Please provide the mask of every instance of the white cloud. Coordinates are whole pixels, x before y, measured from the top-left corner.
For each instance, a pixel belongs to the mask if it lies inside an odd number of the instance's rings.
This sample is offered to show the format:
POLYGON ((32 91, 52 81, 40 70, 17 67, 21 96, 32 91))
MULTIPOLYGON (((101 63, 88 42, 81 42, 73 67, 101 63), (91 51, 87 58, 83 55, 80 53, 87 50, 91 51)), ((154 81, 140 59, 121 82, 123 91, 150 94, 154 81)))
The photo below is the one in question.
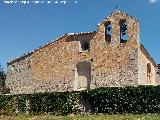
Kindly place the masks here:
POLYGON ((150 3, 156 3, 158 1, 156 0, 149 0, 150 3))

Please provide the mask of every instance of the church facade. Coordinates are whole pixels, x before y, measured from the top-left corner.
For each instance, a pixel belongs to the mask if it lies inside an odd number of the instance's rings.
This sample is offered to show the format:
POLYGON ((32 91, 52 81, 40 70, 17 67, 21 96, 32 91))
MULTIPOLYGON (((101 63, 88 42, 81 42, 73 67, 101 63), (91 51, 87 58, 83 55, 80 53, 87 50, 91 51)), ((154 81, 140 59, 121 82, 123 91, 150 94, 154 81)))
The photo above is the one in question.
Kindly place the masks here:
POLYGON ((121 11, 115 10, 117 11, 112 12, 111 15, 106 18, 97 26, 97 30, 92 32, 73 33, 69 33, 62 36, 52 42, 45 45, 12 61, 8 62, 7 76, 6 85, 10 90, 11 94, 20 94, 25 93, 25 94, 37 92, 52 92, 73 91, 77 91, 87 89, 92 89, 100 87, 122 87, 127 86, 150 85, 160 85, 160 65, 156 64, 149 54, 145 48, 140 42, 140 34, 139 21, 133 17, 121 11))

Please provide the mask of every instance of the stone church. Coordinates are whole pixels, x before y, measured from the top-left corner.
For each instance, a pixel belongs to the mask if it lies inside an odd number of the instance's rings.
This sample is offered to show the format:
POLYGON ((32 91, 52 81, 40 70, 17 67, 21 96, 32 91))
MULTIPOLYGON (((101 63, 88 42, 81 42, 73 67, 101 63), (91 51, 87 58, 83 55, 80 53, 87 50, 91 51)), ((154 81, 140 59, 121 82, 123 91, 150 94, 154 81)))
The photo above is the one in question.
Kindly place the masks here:
POLYGON ((111 15, 106 18, 97 26, 97 30, 91 32, 73 33, 69 33, 62 36, 52 42, 42 46, 35 50, 9 62, 8 61, 7 79, 5 84, 10 90, 11 94, 15 94, 41 92, 49 92, 72 91, 76 91, 88 89, 92 89, 100 87, 121 87, 126 86, 149 85, 160 85, 160 64, 156 64, 149 54, 145 48, 140 42, 140 34, 139 21, 133 17, 121 11, 117 10, 111 13, 111 15))

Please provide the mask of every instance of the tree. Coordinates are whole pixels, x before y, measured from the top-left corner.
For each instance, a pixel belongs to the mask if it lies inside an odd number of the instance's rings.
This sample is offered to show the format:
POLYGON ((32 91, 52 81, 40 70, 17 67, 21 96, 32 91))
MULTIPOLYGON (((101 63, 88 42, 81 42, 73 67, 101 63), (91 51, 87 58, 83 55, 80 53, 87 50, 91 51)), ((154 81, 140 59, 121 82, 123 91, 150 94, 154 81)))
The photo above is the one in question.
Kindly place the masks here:
POLYGON ((4 71, 1 66, 0 64, 0 88, 3 87, 4 89, 5 83, 6 75, 4 71))

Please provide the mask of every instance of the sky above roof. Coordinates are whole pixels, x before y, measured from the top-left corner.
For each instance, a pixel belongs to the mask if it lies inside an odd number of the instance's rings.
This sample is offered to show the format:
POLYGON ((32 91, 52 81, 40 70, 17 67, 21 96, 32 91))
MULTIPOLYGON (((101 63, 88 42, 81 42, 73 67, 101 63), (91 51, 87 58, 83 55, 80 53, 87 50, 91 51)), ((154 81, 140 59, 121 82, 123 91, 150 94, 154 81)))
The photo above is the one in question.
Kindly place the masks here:
POLYGON ((140 40, 156 63, 160 63, 160 41, 159 37, 160 33, 160 16, 159 12, 160 8, 160 0, 25 0, 14 0, 11 2, 6 0, 2 0, 0 3, 0 64, 6 71, 7 62, 21 56, 26 53, 31 51, 37 48, 42 45, 52 41, 58 37, 66 33, 70 33, 87 32, 96 30, 97 24, 101 22, 104 18, 110 15, 112 11, 114 11, 118 6, 118 9, 137 18, 140 22, 140 28, 141 32, 140 36, 141 38, 140 40))

